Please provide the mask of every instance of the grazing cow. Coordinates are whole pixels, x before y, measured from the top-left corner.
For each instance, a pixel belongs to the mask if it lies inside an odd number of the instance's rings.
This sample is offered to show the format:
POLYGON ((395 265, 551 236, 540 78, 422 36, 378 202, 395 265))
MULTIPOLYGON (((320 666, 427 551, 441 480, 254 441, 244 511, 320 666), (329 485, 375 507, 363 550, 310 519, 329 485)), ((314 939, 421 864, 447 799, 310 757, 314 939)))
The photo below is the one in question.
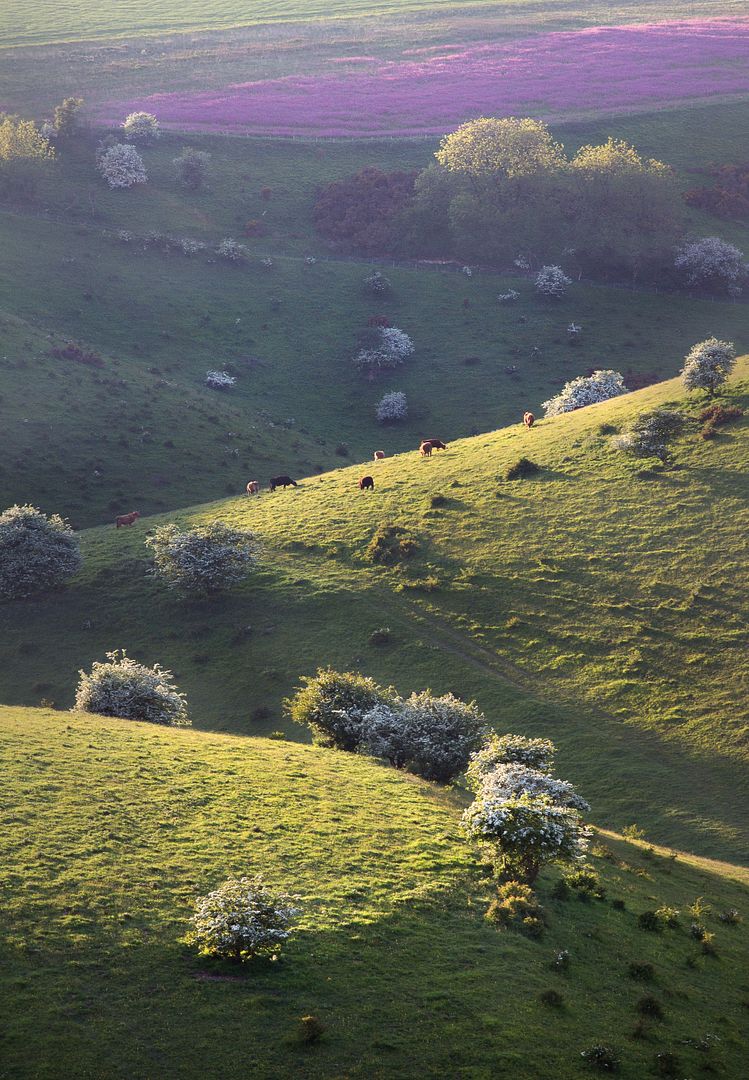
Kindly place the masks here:
POLYGON ((420 452, 421 456, 431 456, 432 450, 432 445, 431 441, 423 441, 420 445, 420 452))
POLYGON ((248 496, 260 494, 260 486, 258 480, 253 480, 248 482, 246 486, 246 493, 248 496))
POLYGON ((374 490, 375 486, 374 480, 372 476, 368 475, 360 478, 359 483, 359 489, 362 490, 368 490, 366 489, 374 490))
POLYGON ((270 479, 269 484, 269 488, 271 492, 275 491, 277 487, 283 487, 284 489, 289 486, 297 487, 297 483, 287 475, 280 475, 270 479))
POLYGON ((523 422, 526 428, 530 429, 535 422, 535 417, 533 413, 526 411, 523 416, 523 422))
POLYGON ((374 451, 374 460, 379 461, 384 460, 386 456, 384 451, 380 450, 374 451))
POLYGON ((116 527, 118 528, 122 526, 131 526, 140 516, 140 512, 134 511, 116 518, 116 527))

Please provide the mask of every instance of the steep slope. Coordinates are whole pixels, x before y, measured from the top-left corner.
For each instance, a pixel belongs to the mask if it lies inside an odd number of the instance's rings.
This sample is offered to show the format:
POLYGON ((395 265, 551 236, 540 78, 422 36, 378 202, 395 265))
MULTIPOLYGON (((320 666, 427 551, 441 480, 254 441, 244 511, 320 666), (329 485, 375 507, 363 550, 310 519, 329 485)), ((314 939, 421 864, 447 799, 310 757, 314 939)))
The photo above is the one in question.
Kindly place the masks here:
MULTIPOLYGON (((619 827, 636 820, 664 841, 710 855, 746 860, 747 793, 735 761, 746 759, 746 562, 747 426, 743 419, 707 443, 690 434, 677 446, 677 468, 667 472, 637 468, 612 449, 606 434, 653 405, 684 402, 676 380, 524 430, 512 428, 450 444, 447 451, 422 460, 417 452, 304 480, 297 489, 197 507, 168 518, 183 523, 217 518, 256 529, 265 546, 262 567, 245 586, 212 602, 178 599, 149 577, 144 535, 160 518, 143 520, 128 530, 100 529, 83 533, 84 570, 65 591, 0 608, 0 699, 10 703, 71 705, 78 671, 112 647, 174 668, 200 725, 262 734, 284 726, 280 701, 300 676, 323 664, 360 668, 405 691, 426 685, 476 698, 497 727, 547 733, 561 744, 564 768, 583 777, 597 803, 600 821, 619 827), (393 571, 372 566, 363 555, 376 527, 389 520, 405 526, 419 542, 417 557, 393 571), (501 480, 505 467, 523 454, 544 467, 536 479, 511 483, 501 480), (366 471, 376 476, 375 492, 358 492, 357 480, 366 471), (373 630, 388 625, 391 641, 378 647, 369 641, 373 630)), ((747 403, 747 362, 740 362, 729 400, 747 403)))
POLYGON ((730 908, 746 911, 748 889, 718 864, 704 865, 605 836, 592 859, 608 892, 605 900, 552 899, 553 871, 539 885, 549 925, 540 941, 496 929, 483 919, 492 884, 459 835, 457 800, 443 791, 356 756, 281 742, 164 729, 79 714, 0 708, 0 743, 4 781, 0 802, 4 903, 2 943, 3 1061, 6 1072, 19 1078, 247 1075, 257 1076, 494 1076, 508 1072, 520 1080, 579 1077, 582 1051, 599 1042, 616 1048, 624 1080, 637 1080, 654 1070, 657 1054, 673 1053, 684 1076, 703 1068, 738 1078, 744 1059, 742 964, 747 944, 747 924, 727 925, 718 916, 730 908), (193 899, 229 875, 258 872, 302 896, 301 928, 280 961, 244 972, 196 957, 183 943, 193 899), (639 929, 636 916, 664 904, 680 909, 680 927, 657 934, 639 929), (705 955, 689 932, 690 906, 699 895, 711 909, 699 918, 715 936, 716 956, 705 955), (305 1048, 296 1035, 301 1015, 316 1014, 328 1030, 319 1045, 305 1048), (644 985, 627 974, 630 964, 653 964, 653 982, 644 985), (641 1019, 638 1001, 655 997, 664 1019, 641 1019), (570 953, 569 972, 554 971, 554 956, 563 948, 570 953), (562 1007, 550 1007, 539 999, 549 989, 562 995, 562 1007))

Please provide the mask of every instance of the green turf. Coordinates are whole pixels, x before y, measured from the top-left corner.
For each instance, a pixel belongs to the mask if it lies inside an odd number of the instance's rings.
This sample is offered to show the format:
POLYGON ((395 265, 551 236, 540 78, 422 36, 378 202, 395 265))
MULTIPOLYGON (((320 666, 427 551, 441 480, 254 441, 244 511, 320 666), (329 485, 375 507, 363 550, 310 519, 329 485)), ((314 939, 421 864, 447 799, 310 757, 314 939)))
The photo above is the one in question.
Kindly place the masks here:
MULTIPOLYGON (((0 699, 16 703, 71 703, 78 669, 115 646, 174 668, 202 726, 260 734, 285 726, 279 704, 299 676, 322 664, 360 668, 406 691, 425 686, 476 698, 496 726, 549 735, 560 743, 564 768, 584 778, 596 800, 600 821, 619 828, 634 819, 660 839, 701 853, 746 859, 746 791, 734 764, 746 757, 745 559, 747 427, 743 420, 709 443, 688 436, 678 448, 678 470, 640 477, 597 430, 603 421, 617 427, 646 407, 681 399, 675 381, 609 403, 538 425, 528 434, 519 426, 451 444, 447 452, 424 461, 416 454, 309 478, 298 489, 250 501, 246 497, 170 515, 177 522, 215 518, 256 528, 266 549, 262 568, 248 585, 212 603, 178 600, 145 575, 148 563, 143 534, 159 519, 145 519, 129 530, 98 529, 82 536, 86 564, 80 577, 61 593, 3 606, 0 616, 0 699), (374 570, 361 557, 375 526, 389 518, 408 525, 418 537, 421 553, 406 572, 374 570), (506 484, 500 478, 506 465, 525 453, 545 468, 538 479, 506 484), (368 644, 372 630, 390 625, 394 641, 383 648, 368 644), (375 494, 358 492, 356 484, 365 467, 376 476, 375 494), (429 505, 435 492, 448 499, 439 509, 429 505), (615 772, 626 774, 626 783, 611 783, 615 772)), ((730 397, 747 405, 744 363, 730 397)))
POLYGON ((0 714, 4 785, 0 795, 4 876, 2 967, 3 1070, 18 1079, 238 1076, 453 1076, 487 1078, 508 1073, 519 1080, 579 1077, 581 1051, 599 1041, 614 1045, 621 1058, 623 1080, 651 1075, 657 1052, 673 1052, 687 1076, 709 1066, 717 1074, 738 1079, 746 1053, 742 960, 747 947, 747 923, 726 927, 717 916, 729 907, 747 911, 747 889, 728 867, 660 854, 607 836, 594 862, 609 892, 606 901, 555 901, 549 896, 555 873, 544 873, 539 891, 549 924, 540 942, 494 928, 483 919, 491 888, 458 831, 459 800, 437 788, 356 756, 286 743, 163 729, 78 714, 2 708, 0 714), (280 962, 244 971, 196 957, 183 943, 192 900, 229 875, 258 872, 302 896, 303 917, 280 962), (717 956, 704 956, 689 934, 689 907, 699 895, 713 909, 702 920, 715 937, 717 956), (663 903, 681 910, 681 927, 658 934, 637 928, 637 914, 663 903), (645 1038, 633 1038, 638 1000, 647 993, 661 1002, 665 1019, 645 1023, 645 1038), (316 1014, 327 1029, 319 1045, 304 1048, 296 1039, 300 1016, 316 1014), (655 982, 640 984, 626 974, 630 962, 654 964, 655 982), (551 988, 563 995, 561 1010, 543 1005, 538 995, 551 988), (567 975, 551 969, 560 948, 571 953, 567 975), (695 1048, 708 1035, 708 1049, 695 1048))

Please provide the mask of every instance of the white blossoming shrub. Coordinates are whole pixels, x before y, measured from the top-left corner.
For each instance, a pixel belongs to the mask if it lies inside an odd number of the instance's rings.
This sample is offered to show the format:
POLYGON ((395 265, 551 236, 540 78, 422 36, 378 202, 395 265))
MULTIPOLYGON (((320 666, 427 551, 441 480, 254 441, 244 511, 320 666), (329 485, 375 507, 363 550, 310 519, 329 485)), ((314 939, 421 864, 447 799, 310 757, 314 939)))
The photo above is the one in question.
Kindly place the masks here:
POLYGON ((530 268, 530 263, 527 257, 521 254, 514 258, 513 263, 517 268, 523 271, 528 271, 530 268))
POLYGON ((14 505, 0 514, 0 600, 20 598, 58 586, 79 571, 82 565, 79 540, 67 522, 57 514, 47 516, 31 505, 14 505))
POLYGON ((683 384, 688 391, 703 389, 712 397, 717 389, 724 383, 735 367, 736 355, 734 343, 719 340, 713 336, 693 346, 685 358, 684 366, 681 372, 683 384))
POLYGON ((485 741, 481 748, 472 755, 466 774, 469 787, 473 790, 478 790, 486 776, 501 766, 515 764, 548 773, 553 766, 553 760, 556 748, 551 741, 539 738, 529 738, 519 735, 510 734, 502 735, 492 734, 485 741))
POLYGON ((689 285, 715 288, 726 291, 731 295, 738 295, 747 277, 747 266, 744 260, 744 255, 738 247, 717 237, 707 237, 684 245, 677 252, 674 265, 689 285))
POLYGON ((356 366, 371 373, 383 369, 390 369, 398 366, 414 353, 415 349, 413 342, 409 335, 400 329, 393 327, 378 327, 377 332, 378 343, 374 347, 362 349, 353 360, 356 366))
POLYGON ((211 389, 222 390, 227 390, 232 388, 236 382, 236 378, 225 371, 219 370, 210 370, 206 372, 205 381, 205 385, 211 389))
POLYGON ((275 957, 292 932, 292 925, 300 910, 296 905, 299 897, 275 890, 266 884, 261 876, 229 879, 211 893, 197 900, 190 930, 187 937, 187 943, 196 946, 200 953, 238 962, 246 962, 258 957, 275 957))
POLYGON ((472 277, 474 272, 471 266, 465 265, 461 268, 461 272, 468 277, 472 277))
POLYGON ((111 189, 125 189, 146 182, 147 177, 142 158, 135 147, 129 144, 120 143, 104 148, 97 156, 97 166, 100 173, 111 189))
POLYGON ((172 674, 156 664, 151 668, 138 663, 126 655, 125 650, 106 653, 107 661, 94 663, 90 674, 81 670, 75 701, 75 709, 109 716, 173 726, 189 726, 186 698, 175 687, 172 674))
POLYGON ((378 295, 383 295, 388 293, 393 289, 390 280, 379 271, 376 271, 364 279, 364 285, 370 291, 378 295))
POLYGON ((164 580, 168 587, 190 594, 210 595, 239 584, 257 563, 259 547, 255 534, 249 531, 231 528, 218 520, 182 532, 175 524, 167 524, 156 529, 144 542, 152 549, 155 564, 151 573, 164 580))
POLYGON ((364 716, 377 706, 382 704, 389 705, 395 698, 394 691, 380 687, 373 680, 358 673, 344 672, 320 668, 314 677, 302 676, 302 685, 294 696, 284 702, 285 710, 292 720, 310 728, 314 742, 320 745, 350 751, 357 751, 362 737, 362 725, 364 716))
POLYGON ((536 288, 542 295, 554 298, 558 298, 562 296, 572 281, 558 265, 546 265, 541 268, 536 276, 535 283, 536 288))
POLYGON ((684 430, 685 418, 680 412, 661 408, 640 415, 626 432, 613 438, 614 447, 636 458, 657 457, 666 465, 670 456, 670 443, 684 430))
POLYGON ((204 242, 190 238, 181 238, 177 241, 177 245, 182 254, 189 257, 193 256, 204 250, 206 246, 204 242))
POLYGON ((376 407, 376 418, 381 423, 391 423, 401 421, 406 419, 408 415, 408 407, 406 393, 399 391, 395 391, 386 394, 381 398, 376 407))
POLYGON ((591 376, 582 376, 567 382, 559 394, 542 403, 546 417, 552 417, 628 393, 621 373, 610 370, 596 370, 591 376))
POLYGON ((510 289, 505 292, 498 294, 497 301, 501 303, 511 303, 517 301, 521 295, 516 289, 510 289))
POLYGON ((128 115, 122 123, 122 129, 125 136, 129 141, 138 142, 152 142, 159 138, 161 133, 158 121, 155 115, 139 110, 128 115))
POLYGON ((505 877, 533 884, 544 865, 557 862, 566 863, 583 858, 588 847, 590 832, 583 823, 578 810, 557 804, 547 797, 525 793, 507 798, 485 785, 463 815, 462 824, 469 838, 486 844, 492 849, 498 870, 505 877))
POLYGON ((230 262, 239 263, 246 261, 249 255, 249 251, 246 246, 238 242, 232 238, 224 238, 220 243, 216 251, 218 256, 230 262))
POLYGON ((484 777, 482 788, 483 792, 501 798, 508 799, 526 793, 533 796, 544 796, 554 803, 581 811, 590 811, 590 805, 577 793, 569 782, 552 777, 548 773, 517 763, 509 763, 498 766, 484 777))
POLYGON ((474 702, 466 703, 449 693, 438 698, 427 691, 410 695, 409 699, 378 704, 363 717, 361 749, 365 752, 386 759, 397 768, 405 769, 429 780, 447 782, 466 769, 471 754, 480 746, 488 731, 486 720, 474 702))

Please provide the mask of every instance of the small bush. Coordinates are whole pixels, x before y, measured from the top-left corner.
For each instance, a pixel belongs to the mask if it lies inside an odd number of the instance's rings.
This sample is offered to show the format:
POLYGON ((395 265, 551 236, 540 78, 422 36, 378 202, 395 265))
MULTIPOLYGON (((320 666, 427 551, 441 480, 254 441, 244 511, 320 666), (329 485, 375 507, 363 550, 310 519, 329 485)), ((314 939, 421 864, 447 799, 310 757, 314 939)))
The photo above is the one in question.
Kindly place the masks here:
POLYGON ((400 391, 395 391, 387 393, 381 398, 376 407, 376 419, 381 423, 394 423, 405 420, 408 415, 408 406, 406 394, 400 391))
POLYGON ((569 899, 572 891, 565 878, 561 878, 556 881, 551 891, 551 897, 556 900, 565 901, 569 899))
POLYGON ((570 966, 570 955, 568 950, 562 949, 555 954, 551 966, 556 970, 562 972, 568 971, 570 966))
POLYGON ((607 1045, 597 1044, 581 1052, 581 1056, 591 1067, 608 1072, 618 1072, 620 1065, 620 1061, 614 1049, 607 1045))
POLYGON ((15 505, 0 514, 0 600, 23 598, 61 585, 81 568, 83 562, 80 552, 80 542, 68 523, 58 515, 45 516, 39 509, 29 505, 15 505))
POLYGON ((602 899, 605 897, 606 891, 595 868, 587 863, 569 870, 564 879, 572 890, 602 899))
POLYGON ((175 177, 178 183, 190 190, 197 191, 203 187, 205 182, 211 157, 210 153, 189 147, 184 147, 179 156, 175 157, 172 162, 175 169, 175 177))
POLYGON ((539 993, 539 1000, 543 1004, 553 1008, 561 1008, 564 1003, 563 995, 555 989, 549 989, 539 993))
POLYGON ((689 932, 690 936, 696 940, 701 942, 704 938, 707 932, 705 927, 700 922, 694 922, 690 924, 689 932))
POLYGON ((700 896, 696 898, 692 904, 688 906, 689 913, 694 919, 698 920, 711 913, 711 909, 710 905, 704 903, 704 898, 700 896))
POLYGON ((417 541, 404 527, 388 523, 379 525, 365 551, 364 556, 367 561, 381 565, 393 565, 412 557, 417 549, 417 541))
POLYGON ((612 906, 614 910, 622 911, 626 909, 626 905, 624 900, 620 898, 616 898, 612 900, 612 906))
POLYGON ((291 932, 291 926, 299 911, 295 904, 298 897, 275 891, 265 884, 261 876, 251 878, 229 879, 213 892, 197 900, 188 942, 196 946, 201 954, 215 956, 239 962, 246 962, 262 956, 275 957, 291 932))
POLYGON ((718 919, 723 923, 731 925, 737 925, 743 920, 738 910, 739 909, 731 908, 718 914, 718 919))
POLYGON ((650 995, 645 995, 639 999, 636 1005, 636 1010, 642 1015, 653 1019, 662 1020, 664 1015, 662 1007, 658 999, 650 995))
POLYGON ((151 669, 126 656, 125 650, 108 652, 106 662, 94 662, 91 673, 79 671, 80 678, 75 699, 75 709, 102 715, 174 726, 189 726, 191 722, 188 716, 185 696, 179 692, 174 684, 172 674, 156 664, 151 669))
POLYGON ((655 915, 662 923, 665 926, 672 929, 678 928, 679 924, 679 918, 680 912, 675 908, 668 906, 663 906, 656 910, 655 915))
POLYGON ((326 1030, 325 1026, 315 1015, 307 1015, 300 1018, 299 1041, 306 1045, 310 1045, 319 1042, 326 1030))
POLYGON ((531 937, 541 937, 544 929, 543 910, 531 888, 527 885, 517 881, 508 881, 498 886, 497 897, 491 903, 484 918, 504 928, 512 926, 531 937))
POLYGON ((126 139, 133 142, 151 142, 156 140, 160 137, 161 133, 157 118, 152 114, 140 111, 129 114, 123 122, 121 126, 126 139))
POLYGON ((435 494, 431 496, 430 503, 430 508, 439 508, 444 506, 449 503, 449 499, 445 496, 441 494, 435 494))
POLYGON ((656 1071, 659 1076, 668 1077, 676 1077, 682 1075, 682 1066, 679 1058, 671 1052, 667 1051, 662 1051, 655 1054, 655 1061, 656 1071))
POLYGON ((704 955, 715 956, 717 955, 717 947, 715 943, 715 934, 710 932, 705 931, 702 938, 701 945, 701 950, 704 955))
POLYGON ((355 752, 361 742, 363 717, 377 705, 390 703, 395 697, 392 691, 383 689, 370 678, 351 672, 340 672, 320 668, 314 677, 302 676, 302 685, 293 697, 284 701, 284 708, 294 722, 311 728, 313 741, 321 745, 355 752))
POLYGON ((376 629, 370 634, 369 640, 369 644, 378 646, 390 643, 392 639, 391 629, 388 627, 381 627, 376 629))
POLYGON ((638 925, 641 929, 653 932, 660 932, 663 928, 662 922, 656 912, 652 910, 649 910, 641 913, 638 917, 638 925))
POLYGON ((187 594, 211 595, 232 587, 243 581, 257 563, 259 548, 255 535, 251 531, 234 529, 219 521, 213 521, 206 525, 199 525, 182 532, 172 523, 157 528, 144 542, 153 550, 155 564, 152 573, 164 580, 167 586, 187 594))
POLYGON ((628 973, 629 977, 637 981, 644 982, 650 982, 654 981, 655 975, 655 970, 653 965, 648 962, 631 962, 628 967, 628 973))
POLYGON ((541 467, 531 460, 525 457, 522 457, 505 469, 504 478, 509 481, 526 478, 537 474, 541 471, 541 467))
POLYGON ((97 158, 97 169, 111 189, 126 189, 146 182, 147 176, 142 158, 134 146, 125 143, 115 144, 102 149, 97 158))
POLYGON ((714 427, 722 426, 738 419, 744 415, 744 410, 737 406, 726 406, 716 403, 702 410, 699 414, 699 420, 714 427))

